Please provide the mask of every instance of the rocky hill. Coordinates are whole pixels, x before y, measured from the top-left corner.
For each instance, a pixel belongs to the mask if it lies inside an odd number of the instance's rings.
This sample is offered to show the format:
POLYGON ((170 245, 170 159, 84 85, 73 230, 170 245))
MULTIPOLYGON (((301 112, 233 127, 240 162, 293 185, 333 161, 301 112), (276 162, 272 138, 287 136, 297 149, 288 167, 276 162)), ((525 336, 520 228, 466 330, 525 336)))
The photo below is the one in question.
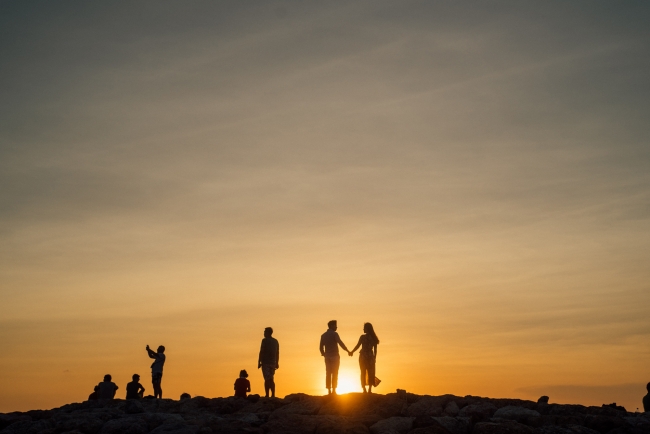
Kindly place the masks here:
POLYGON ((303 394, 294 394, 281 399, 261 398, 255 394, 246 398, 211 398, 198 397, 179 400, 146 398, 141 400, 90 401, 65 405, 56 409, 0 414, 0 434, 208 434, 212 433, 267 434, 483 434, 499 433, 520 434, 587 434, 650 433, 650 413, 630 413, 617 406, 588 407, 577 405, 562 405, 511 399, 493 399, 470 396, 421 396, 400 391, 385 395, 350 394, 337 396, 310 396, 303 394))

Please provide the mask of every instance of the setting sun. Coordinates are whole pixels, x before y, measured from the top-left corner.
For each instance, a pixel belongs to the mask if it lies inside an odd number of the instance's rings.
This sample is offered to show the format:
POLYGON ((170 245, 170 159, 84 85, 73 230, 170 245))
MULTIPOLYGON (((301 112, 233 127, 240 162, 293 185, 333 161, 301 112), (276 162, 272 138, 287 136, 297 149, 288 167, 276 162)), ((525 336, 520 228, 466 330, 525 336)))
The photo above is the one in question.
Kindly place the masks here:
POLYGON ((359 378, 359 373, 352 370, 352 369, 347 368, 339 370, 337 393, 341 394, 345 393, 356 392, 360 392, 362 391, 359 378))

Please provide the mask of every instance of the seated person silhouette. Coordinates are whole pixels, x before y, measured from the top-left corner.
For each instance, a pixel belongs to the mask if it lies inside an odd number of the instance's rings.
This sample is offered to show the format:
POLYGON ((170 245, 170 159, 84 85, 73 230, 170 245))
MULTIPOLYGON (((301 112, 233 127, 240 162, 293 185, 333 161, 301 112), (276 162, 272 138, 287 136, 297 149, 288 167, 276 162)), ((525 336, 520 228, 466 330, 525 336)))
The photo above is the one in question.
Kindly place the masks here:
POLYGON ((126 399, 138 399, 142 398, 144 393, 145 389, 139 382, 140 377, 137 373, 132 376, 133 381, 127 384, 126 389, 126 399))
POLYGON ((644 412, 650 412, 650 383, 648 383, 646 387, 648 392, 643 398, 643 402, 644 412))
POLYGON ((108 374, 104 376, 104 381, 98 384, 98 399, 114 399, 118 386, 110 380, 112 380, 112 376, 108 374))
POLYGON ((235 380, 234 387, 235 392, 234 396, 238 397, 247 398, 247 392, 251 392, 250 381, 247 379, 248 375, 246 370, 241 370, 240 373, 239 378, 235 380))

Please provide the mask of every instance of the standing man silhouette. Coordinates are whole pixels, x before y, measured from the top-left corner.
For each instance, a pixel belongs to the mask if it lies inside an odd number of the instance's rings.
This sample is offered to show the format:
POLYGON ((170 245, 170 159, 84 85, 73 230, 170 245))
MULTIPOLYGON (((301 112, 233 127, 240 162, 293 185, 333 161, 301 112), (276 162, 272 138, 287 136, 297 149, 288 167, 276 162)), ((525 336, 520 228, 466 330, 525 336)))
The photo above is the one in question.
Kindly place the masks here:
POLYGON ((263 374, 266 397, 269 397, 269 391, 271 391, 271 396, 275 398, 275 391, 274 374, 276 369, 279 369, 279 343, 276 339, 272 337, 273 331, 272 327, 266 327, 264 331, 264 337, 261 344, 258 360, 258 369, 261 368, 263 374))
POLYGON ((337 332, 337 320, 328 321, 328 330, 321 336, 319 348, 321 355, 325 358, 326 374, 326 387, 328 390, 328 394, 336 394, 336 391, 338 379, 338 374, 340 363, 340 359, 338 346, 340 345, 350 356, 351 354, 345 345, 341 340, 337 332))
POLYGON ((165 347, 160 345, 155 353, 147 344, 146 349, 150 358, 155 359, 151 366, 152 372, 152 383, 155 397, 162 399, 162 391, 161 384, 163 372, 163 366, 167 357, 164 355, 165 347))

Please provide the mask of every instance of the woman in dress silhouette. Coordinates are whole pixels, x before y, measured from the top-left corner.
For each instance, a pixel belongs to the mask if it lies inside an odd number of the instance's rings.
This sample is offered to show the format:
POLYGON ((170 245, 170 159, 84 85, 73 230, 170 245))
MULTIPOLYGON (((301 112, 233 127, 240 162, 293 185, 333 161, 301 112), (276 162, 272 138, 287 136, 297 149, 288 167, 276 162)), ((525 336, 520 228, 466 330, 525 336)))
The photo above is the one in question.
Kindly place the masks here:
POLYGON ((361 383, 364 393, 372 393, 372 388, 375 383, 375 367, 377 352, 377 345, 379 344, 379 340, 371 323, 365 323, 363 328, 364 334, 360 336, 359 341, 352 351, 349 352, 350 357, 360 346, 359 362, 361 373, 361 383), (368 385, 368 391, 366 391, 366 385, 368 385))

